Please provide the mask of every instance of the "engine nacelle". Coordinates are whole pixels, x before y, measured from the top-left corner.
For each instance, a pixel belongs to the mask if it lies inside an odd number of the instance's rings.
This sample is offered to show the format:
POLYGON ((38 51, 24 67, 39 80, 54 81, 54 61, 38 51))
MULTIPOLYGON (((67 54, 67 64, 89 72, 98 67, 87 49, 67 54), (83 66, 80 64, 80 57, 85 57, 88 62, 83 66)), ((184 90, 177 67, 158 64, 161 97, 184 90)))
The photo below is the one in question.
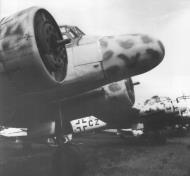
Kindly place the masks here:
POLYGON ((61 83, 64 79, 66 75, 67 67, 67 55, 66 50, 64 46, 59 44, 59 41, 62 40, 62 36, 58 26, 54 19, 49 12, 42 8, 32 7, 15 14, 7 18, 3 18, 0 22, 0 73, 1 71, 0 78, 1 85, 0 88, 0 98, 11 96, 19 95, 24 93, 41 91, 45 88, 49 88, 57 84, 61 83))
POLYGON ((126 119, 126 115, 133 105, 135 101, 134 91, 133 84, 131 78, 117 82, 112 83, 102 87, 86 93, 74 98, 69 100, 70 101, 63 102, 62 108, 65 115, 68 119, 76 119, 88 116, 93 115, 102 120, 106 122, 108 122, 114 120, 119 120, 119 115, 124 114, 122 118, 126 119))
POLYGON ((122 105, 124 108, 128 107, 132 107, 135 101, 134 87, 131 78, 128 78, 128 79, 117 82, 104 86, 105 96, 105 100, 104 100, 106 104, 110 104, 107 106, 109 107, 113 104, 118 103, 116 104, 121 104, 120 108, 122 105))

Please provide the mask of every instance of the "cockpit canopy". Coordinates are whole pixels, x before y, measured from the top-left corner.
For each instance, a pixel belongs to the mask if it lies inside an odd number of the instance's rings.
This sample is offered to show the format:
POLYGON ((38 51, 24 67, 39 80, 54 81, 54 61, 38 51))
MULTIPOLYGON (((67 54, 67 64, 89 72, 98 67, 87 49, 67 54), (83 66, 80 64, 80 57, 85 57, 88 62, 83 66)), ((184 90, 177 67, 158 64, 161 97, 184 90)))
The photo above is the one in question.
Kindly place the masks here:
POLYGON ((61 25, 59 26, 62 34, 63 39, 71 39, 72 41, 76 39, 80 39, 81 37, 85 35, 85 33, 80 30, 77 26, 61 25))

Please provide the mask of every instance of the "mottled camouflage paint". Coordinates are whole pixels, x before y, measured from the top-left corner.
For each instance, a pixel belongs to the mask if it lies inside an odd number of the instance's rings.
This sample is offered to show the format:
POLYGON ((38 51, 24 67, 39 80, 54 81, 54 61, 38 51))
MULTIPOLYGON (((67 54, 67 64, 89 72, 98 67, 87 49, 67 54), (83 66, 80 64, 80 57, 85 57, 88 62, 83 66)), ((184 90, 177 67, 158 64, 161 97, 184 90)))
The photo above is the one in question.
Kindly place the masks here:
MULTIPOLYGON (((54 117, 57 112, 56 102, 52 108, 53 102, 65 100, 104 85, 129 77, 146 72, 160 63, 164 55, 164 49, 162 44, 156 40, 152 38, 152 42, 147 43, 143 42, 141 34, 103 37, 100 40, 95 37, 83 37, 77 42, 72 45, 73 48, 67 48, 68 56, 71 77, 67 77, 62 81, 56 81, 54 76, 49 73, 42 60, 34 31, 36 27, 34 20, 35 15, 42 11, 38 8, 30 8, 0 21, 1 32, 0 39, 0 98, 0 121, 4 123, 8 126, 12 124, 29 124, 32 122, 38 122, 45 121, 54 117), (73 59, 80 60, 82 64, 74 65, 73 59), (79 41, 89 38, 82 45, 79 41), (130 40, 133 44, 129 44, 130 40), (122 42, 124 45, 120 46, 122 42)), ((47 38, 39 37, 42 41, 42 49, 47 38)), ((57 63, 55 57, 48 57, 57 63)), ((52 49, 57 47, 46 44, 52 49)), ((38 36, 43 36, 43 29, 38 36)), ((44 29, 44 24, 39 27, 44 29)), ((47 12, 44 8, 42 12, 47 12)), ((57 33, 57 24, 55 28, 57 33)))
POLYGON ((102 53, 103 59, 103 67, 105 71, 106 76, 110 79, 116 79, 117 77, 121 77, 123 74, 123 78, 126 77, 140 74, 149 71, 161 62, 164 56, 164 49, 163 45, 160 41, 153 38, 147 35, 135 34, 133 34, 129 35, 123 35, 111 37, 104 37, 99 40, 104 42, 107 43, 106 47, 100 44, 100 48, 102 53))
POLYGON ((136 53, 136 55, 132 56, 132 59, 129 59, 126 55, 122 54, 120 54, 117 56, 121 59, 122 59, 128 69, 130 66, 130 68, 134 68, 138 62, 139 56, 140 58, 140 53, 136 53))
MULTIPOLYGON (((44 9, 35 7, 32 7, 8 17, 4 18, 0 21, 0 107, 7 107, 7 103, 10 107, 14 97, 33 92, 42 91, 54 86, 58 83, 51 76, 48 72, 40 56, 39 50, 36 43, 35 29, 34 23, 36 15, 40 13, 50 14, 44 9)), ((19 97, 14 99, 18 102, 19 97)), ((6 118, 6 115, 0 115, 6 118)), ((57 29, 59 32, 59 28, 57 25, 57 29)), ((22 105, 22 103, 18 103, 18 105, 22 105)), ((1 112, 4 111, 0 108, 1 112)), ((14 114, 14 111, 11 112, 14 114)))
POLYGON ((133 47, 134 44, 132 40, 127 40, 125 41, 118 41, 119 45, 123 48, 125 49, 129 49, 133 47))
POLYGON ((2 57, 0 61, 2 61, 3 59, 4 65, 3 63, 4 67, 2 71, 1 69, 0 72, 9 72, 13 69, 10 68, 14 68, 14 64, 19 61, 22 60, 21 56, 26 53, 30 48, 32 44, 32 40, 28 40, 31 38, 26 38, 26 35, 30 36, 34 36, 32 27, 30 27, 32 22, 28 19, 31 19, 31 15, 37 9, 31 8, 26 10, 27 12, 28 13, 21 12, 17 14, 15 14, 7 18, 2 19, 0 25, 1 32, 0 39, 0 56, 2 57))
POLYGON ((106 121, 110 122, 119 118, 118 115, 113 114, 113 111, 117 111, 121 113, 125 112, 125 116, 123 116, 124 119, 129 118, 133 118, 133 116, 128 117, 127 112, 134 104, 135 100, 135 95, 132 80, 130 79, 125 79, 120 81, 111 83, 80 95, 72 99, 68 102, 63 102, 65 103, 61 106, 63 107, 63 111, 66 117, 70 117, 71 119, 80 118, 87 116, 91 116, 91 115, 100 117, 106 121), (109 118, 108 116, 106 117, 107 112, 109 114, 109 118))
POLYGON ((107 41, 101 40, 102 39, 99 40, 101 47, 106 48, 108 45, 107 41))
POLYGON ((110 50, 106 51, 103 55, 103 59, 104 61, 108 60, 113 56, 114 52, 110 50))
POLYGON ((115 102, 119 103, 117 105, 123 106, 123 108, 127 108, 133 106, 133 105, 135 101, 135 95, 132 80, 133 79, 129 78, 121 81, 115 82, 102 87, 105 93, 105 100, 103 101, 107 101, 109 105, 109 106, 114 108, 114 106, 110 106, 112 103, 113 101, 113 105, 117 103, 115 102))
POLYGON ((152 38, 148 37, 150 36, 144 35, 141 37, 143 42, 146 44, 146 43, 150 43, 153 42, 152 38))
POLYGON ((116 92, 122 89, 121 88, 121 87, 119 83, 117 82, 110 84, 108 87, 111 92, 116 92))
POLYGON ((59 53, 53 54, 56 47, 51 40, 46 41, 54 35, 61 40, 61 33, 57 32, 60 29, 54 24, 56 24, 51 16, 46 10, 36 7, 32 7, 17 13, 7 18, 2 19, 0 23, 1 32, 0 39, 1 40, 0 45, 0 56, 2 56, 4 62, 2 65, 0 72, 4 72, 10 74, 15 74, 14 69, 19 66, 23 67, 22 72, 26 74, 25 71, 29 75, 27 65, 34 65, 34 62, 40 64, 35 67, 39 67, 41 63, 41 71, 40 72, 44 71, 47 75, 47 79, 52 79, 52 81, 59 82, 60 80, 56 78, 62 78, 61 81, 65 78, 63 72, 65 72, 67 63, 66 59, 68 58, 64 59, 65 63, 62 62, 64 54, 61 55, 62 51, 61 49, 59 53), (50 62, 57 66, 54 70, 54 74, 53 75, 49 68, 50 62), (54 28, 52 34, 48 34, 48 30, 47 25, 48 25, 52 28, 54 28), (36 37, 36 32, 37 30, 41 32, 38 36, 40 36, 40 39, 36 37), (44 48, 40 48, 38 44, 38 40, 44 48), (37 29, 41 27, 41 31, 37 29), (36 24, 38 20, 38 27, 36 24), (60 33, 60 39, 58 36, 60 33), (44 64, 45 66, 46 69, 44 69, 44 64), (41 17, 41 21, 39 21, 41 17), (46 52, 49 54, 44 53, 46 52), (43 63, 40 62, 43 61, 43 63))
POLYGON ((146 50, 146 53, 149 55, 151 55, 149 56, 155 59, 159 59, 160 55, 161 54, 157 51, 153 49, 150 49, 150 48, 146 50))

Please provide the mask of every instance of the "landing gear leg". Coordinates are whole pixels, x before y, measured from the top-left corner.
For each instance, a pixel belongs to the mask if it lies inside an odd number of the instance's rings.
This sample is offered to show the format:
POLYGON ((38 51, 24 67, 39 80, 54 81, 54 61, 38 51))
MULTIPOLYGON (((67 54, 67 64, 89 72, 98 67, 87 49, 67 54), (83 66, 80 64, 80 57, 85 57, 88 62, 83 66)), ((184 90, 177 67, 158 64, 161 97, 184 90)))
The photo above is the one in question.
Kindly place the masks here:
POLYGON ((56 121, 55 133, 56 137, 57 148, 53 156, 53 164, 52 162, 53 168, 53 175, 58 176, 78 176, 82 174, 84 167, 84 162, 83 162, 80 150, 77 145, 72 144, 68 138, 68 134, 70 134, 72 129, 70 125, 70 122, 66 121, 64 118, 61 108, 60 109, 59 116, 57 120, 56 121))

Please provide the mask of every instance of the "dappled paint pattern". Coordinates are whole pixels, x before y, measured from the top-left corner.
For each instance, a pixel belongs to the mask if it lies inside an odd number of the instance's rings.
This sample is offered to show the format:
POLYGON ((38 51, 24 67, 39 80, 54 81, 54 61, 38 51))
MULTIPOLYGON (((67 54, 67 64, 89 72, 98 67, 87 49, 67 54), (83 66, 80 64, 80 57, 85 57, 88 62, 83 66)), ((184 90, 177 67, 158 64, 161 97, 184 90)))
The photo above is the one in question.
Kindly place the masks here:
POLYGON ((131 39, 125 41, 121 41, 123 40, 118 41, 119 45, 123 48, 125 49, 129 49, 133 47, 134 43, 133 40, 129 40, 131 39))
POLYGON ((103 55, 103 59, 104 61, 108 60, 113 56, 114 52, 111 50, 106 51, 103 55))
POLYGON ((136 35, 132 34, 133 35, 124 35, 109 37, 104 37, 99 40, 100 44, 100 48, 102 53, 103 61, 103 65, 105 72, 107 76, 112 78, 120 76, 123 74, 123 76, 131 76, 143 73, 150 70, 160 63, 164 57, 164 53, 165 53, 163 44, 160 41, 153 38, 147 35, 135 34, 136 35), (122 68, 126 70, 125 71, 121 73, 122 69, 122 68))
POLYGON ((1 66, 0 68, 0 72, 8 72, 13 71, 13 72, 19 69, 14 66, 16 60, 20 59, 21 54, 29 52, 31 44, 31 42, 30 38, 32 33, 32 29, 29 24, 31 19, 31 13, 35 13, 33 11, 37 9, 33 9, 29 8, 31 9, 27 9, 28 13, 24 13, 26 10, 9 17, 5 18, 3 18, 0 22, 0 50, 0 62, 1 66), (14 57, 12 57, 12 56, 14 52, 14 57), (17 51, 15 54, 15 50, 17 51))
MULTIPOLYGON (((45 44, 40 48, 38 47, 37 42, 38 41, 46 40, 45 35, 41 35, 44 30, 35 30, 38 29, 43 29, 45 28, 43 24, 48 21, 53 24, 54 20, 50 13, 42 8, 36 7, 32 7, 4 18, 0 20, 0 84, 0 107, 7 107, 6 103, 10 106, 11 103, 15 105, 17 104, 13 103, 13 97, 17 103, 19 98, 14 98, 28 93, 35 92, 39 92, 43 90, 47 89, 56 85, 58 81, 54 79, 56 76, 50 74, 46 68, 41 56, 40 53, 41 49, 45 54, 48 52, 54 62, 54 58, 52 54, 52 48, 56 47, 45 44), (35 25, 37 20, 39 16, 40 16, 44 23, 38 23, 38 25, 35 25), (37 32, 42 32, 38 35, 36 35, 37 32), (38 36, 43 36, 40 38, 36 36, 38 36)), ((62 39, 59 29, 58 25, 52 25, 55 26, 54 34, 57 30, 60 35, 60 39, 62 39)), ((10 110, 10 114, 7 109, 5 112, 9 117, 15 112, 12 110, 10 110)), ((62 74, 62 70, 58 68, 62 74)), ((60 53, 56 54, 56 56, 60 53)))
POLYGON ((147 44, 145 43, 149 43, 153 42, 152 38, 151 38, 147 35, 143 35, 141 38, 144 43, 147 44))
POLYGON ((1 68, 0 66, 0 72, 3 72, 16 75, 14 74, 22 69, 19 68, 24 65, 24 70, 29 70, 26 66, 30 66, 35 64, 28 64, 35 58, 39 59, 35 63, 42 61, 45 66, 47 75, 57 82, 61 82, 65 77, 66 73, 67 61, 67 55, 65 50, 62 45, 57 45, 57 41, 62 39, 61 33, 56 23, 51 15, 44 9, 36 7, 32 7, 5 18, 0 21, 0 55, 1 68))
POLYGON ((108 42, 104 40, 100 40, 99 42, 100 42, 101 47, 106 48, 108 46, 108 42))
POLYGON ((115 104, 119 105, 124 107, 122 108, 132 107, 135 101, 134 94, 134 88, 131 78, 129 78, 116 82, 114 82, 103 87, 105 94, 105 100, 103 101, 108 101, 109 107, 113 107, 113 109, 115 104))

